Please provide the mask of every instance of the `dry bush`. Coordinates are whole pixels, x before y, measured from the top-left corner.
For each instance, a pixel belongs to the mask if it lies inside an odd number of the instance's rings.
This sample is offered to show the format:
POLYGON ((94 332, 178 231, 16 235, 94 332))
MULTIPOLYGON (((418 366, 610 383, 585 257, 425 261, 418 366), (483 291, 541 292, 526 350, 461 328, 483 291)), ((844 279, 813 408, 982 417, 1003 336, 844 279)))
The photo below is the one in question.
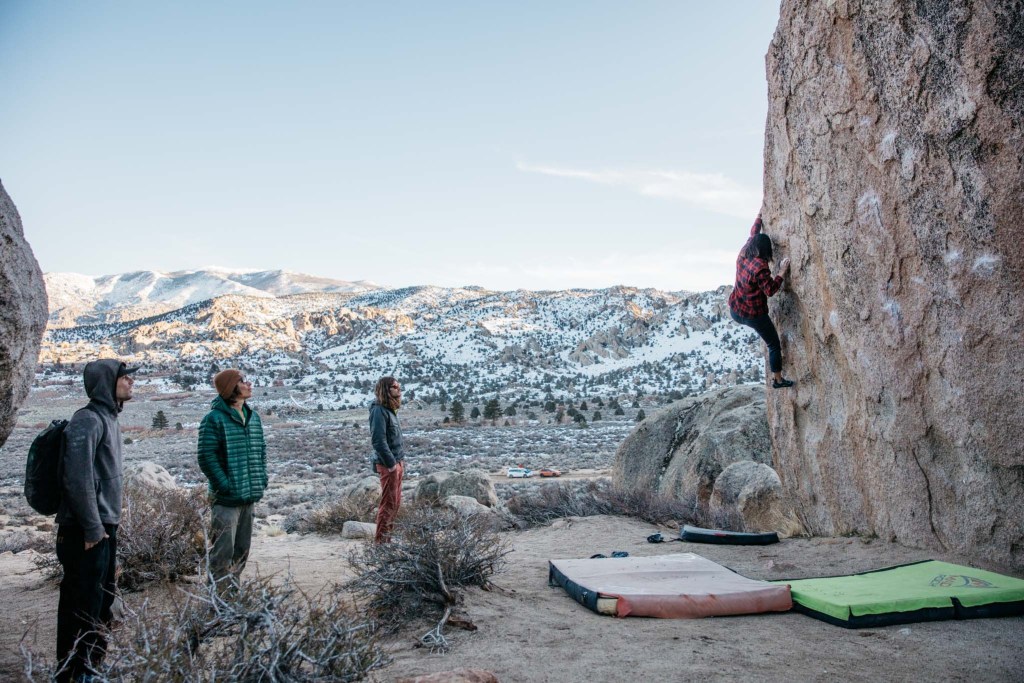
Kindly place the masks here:
POLYGON ((602 481, 580 481, 576 482, 557 482, 546 483, 536 488, 512 495, 506 503, 508 511, 518 519, 522 528, 529 528, 545 524, 555 519, 566 517, 581 517, 606 514, 618 514, 604 496, 602 491, 609 486, 602 481))
POLYGON ((434 630, 422 639, 424 643, 438 649, 448 649, 443 630, 453 607, 461 600, 457 587, 469 586, 490 587, 490 578, 504 565, 504 557, 511 551, 504 539, 485 521, 473 516, 463 517, 455 511, 419 505, 405 507, 396 522, 391 542, 383 544, 369 544, 353 551, 348 559, 357 577, 344 585, 366 608, 371 616, 385 627, 392 629, 432 614, 443 614, 434 630))
POLYGON ((133 482, 125 486, 121 522, 118 529, 118 549, 121 571, 119 585, 126 590, 134 590, 147 582, 163 580, 173 581, 181 576, 194 575, 205 554, 209 502, 205 491, 200 487, 189 489, 159 489, 133 482))
MULTIPOLYGON (((183 603, 162 611, 145 602, 138 611, 132 612, 108 636, 107 655, 92 680, 101 683, 124 681, 159 683, 165 681, 268 681, 293 682, 359 681, 389 660, 377 643, 372 624, 358 616, 335 585, 311 597, 297 588, 289 576, 282 584, 258 577, 243 582, 238 591, 225 596, 209 585, 197 593, 182 593, 183 603)), ((27 648, 22 639, 23 672, 29 681, 49 681, 53 668, 27 648)))
MULTIPOLYGON (((129 482, 124 487, 121 519, 117 534, 119 574, 118 584, 121 589, 129 591, 137 590, 147 583, 157 581, 174 581, 183 576, 197 575, 204 559, 209 511, 207 496, 201 488, 187 489, 162 489, 135 482, 129 482)), ((61 566, 53 553, 37 558, 36 563, 50 578, 58 579, 61 574, 61 566)))
POLYGON ((529 528, 545 524, 555 519, 574 516, 611 515, 625 516, 660 525, 670 521, 701 526, 713 525, 717 528, 742 530, 742 521, 738 516, 718 515, 714 518, 696 500, 684 501, 647 491, 629 491, 618 488, 603 479, 598 481, 556 482, 545 483, 536 489, 511 495, 506 504, 509 512, 514 515, 521 528, 529 528))
POLYGON ((374 522, 377 509, 377 501, 357 496, 343 496, 335 502, 313 510, 304 521, 300 522, 296 525, 296 530, 305 533, 313 532, 327 534, 340 534, 346 521, 374 522))

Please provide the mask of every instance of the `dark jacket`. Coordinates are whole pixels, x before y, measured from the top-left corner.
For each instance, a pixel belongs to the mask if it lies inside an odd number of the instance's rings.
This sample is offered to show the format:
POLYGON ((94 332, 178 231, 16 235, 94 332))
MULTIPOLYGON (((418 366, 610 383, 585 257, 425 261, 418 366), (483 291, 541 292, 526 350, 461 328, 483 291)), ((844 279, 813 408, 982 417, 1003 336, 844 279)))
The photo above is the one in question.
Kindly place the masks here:
POLYGON ((57 524, 77 524, 83 528, 85 542, 101 541, 105 532, 103 524, 119 524, 122 506, 123 461, 121 433, 117 417, 122 407, 116 399, 117 373, 123 364, 118 360, 106 359, 87 363, 83 376, 86 392, 90 400, 90 408, 77 410, 63 433, 63 460, 62 497, 56 520, 57 524))
POLYGON ((244 418, 219 396, 212 401, 212 410, 201 420, 198 436, 198 464, 208 479, 211 497, 214 503, 222 506, 235 507, 259 501, 262 497, 268 482, 266 463, 266 447, 260 417, 247 404, 243 404, 244 418))
POLYGON ((387 468, 393 467, 396 463, 404 460, 404 453, 402 432, 397 414, 374 400, 369 407, 369 420, 372 444, 375 454, 375 464, 380 464, 387 468))

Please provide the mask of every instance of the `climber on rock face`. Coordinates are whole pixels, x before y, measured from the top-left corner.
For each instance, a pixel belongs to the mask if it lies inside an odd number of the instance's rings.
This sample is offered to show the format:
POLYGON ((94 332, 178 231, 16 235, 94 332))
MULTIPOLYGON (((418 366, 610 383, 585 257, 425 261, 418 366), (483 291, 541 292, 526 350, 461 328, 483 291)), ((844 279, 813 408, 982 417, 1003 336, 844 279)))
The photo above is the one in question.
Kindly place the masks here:
POLYGON ((773 258, 771 239, 762 232, 762 219, 759 213, 750 231, 750 237, 740 252, 736 264, 736 277, 734 289, 729 298, 730 313, 733 320, 756 331, 766 344, 769 352, 769 364, 773 377, 772 386, 777 389, 793 386, 793 381, 783 378, 781 370, 781 343, 777 331, 768 314, 767 298, 779 291, 789 270, 790 260, 784 257, 778 265, 778 274, 773 277, 768 265, 773 258))

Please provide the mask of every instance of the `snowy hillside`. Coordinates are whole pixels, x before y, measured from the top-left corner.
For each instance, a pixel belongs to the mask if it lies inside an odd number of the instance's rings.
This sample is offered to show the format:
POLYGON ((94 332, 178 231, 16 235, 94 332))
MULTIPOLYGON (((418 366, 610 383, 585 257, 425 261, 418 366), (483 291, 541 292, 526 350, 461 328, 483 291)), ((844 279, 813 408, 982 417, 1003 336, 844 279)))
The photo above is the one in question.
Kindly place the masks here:
POLYGON ((140 271, 94 278, 74 273, 48 273, 44 277, 50 302, 50 328, 71 327, 76 325, 139 319, 177 309, 190 304, 229 294, 257 297, 270 297, 309 292, 362 292, 377 288, 371 283, 334 280, 285 271, 238 271, 216 268, 172 272, 140 271))
POLYGON ((604 290, 530 291, 495 292, 477 288, 416 287, 355 293, 323 291, 274 297, 261 289, 259 296, 233 295, 205 300, 140 319, 64 328, 51 325, 45 337, 41 360, 45 363, 75 363, 104 354, 139 361, 151 374, 183 387, 207 384, 212 368, 239 365, 260 384, 293 387, 291 402, 306 406, 340 407, 364 402, 371 382, 385 373, 400 376, 413 397, 442 400, 500 394, 529 397, 628 396, 639 394, 693 394, 717 386, 759 379, 764 371, 760 343, 752 333, 729 320, 726 302, 728 288, 694 294, 619 287, 604 290))

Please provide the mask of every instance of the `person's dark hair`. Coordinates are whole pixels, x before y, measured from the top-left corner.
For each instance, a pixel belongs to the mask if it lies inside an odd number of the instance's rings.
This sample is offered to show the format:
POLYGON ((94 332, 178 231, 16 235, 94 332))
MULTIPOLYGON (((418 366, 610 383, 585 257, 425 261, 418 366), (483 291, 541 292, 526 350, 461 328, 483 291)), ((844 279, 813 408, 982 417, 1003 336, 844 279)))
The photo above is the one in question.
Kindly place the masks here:
POLYGON ((390 394, 390 388, 398 382, 394 377, 390 376, 380 377, 375 386, 374 391, 375 397, 378 403, 392 410, 397 410, 400 404, 400 400, 393 398, 390 394))
POLYGON ((771 239, 763 233, 759 233, 750 237, 742 251, 742 256, 747 259, 760 258, 766 261, 771 261, 773 256, 771 239))

